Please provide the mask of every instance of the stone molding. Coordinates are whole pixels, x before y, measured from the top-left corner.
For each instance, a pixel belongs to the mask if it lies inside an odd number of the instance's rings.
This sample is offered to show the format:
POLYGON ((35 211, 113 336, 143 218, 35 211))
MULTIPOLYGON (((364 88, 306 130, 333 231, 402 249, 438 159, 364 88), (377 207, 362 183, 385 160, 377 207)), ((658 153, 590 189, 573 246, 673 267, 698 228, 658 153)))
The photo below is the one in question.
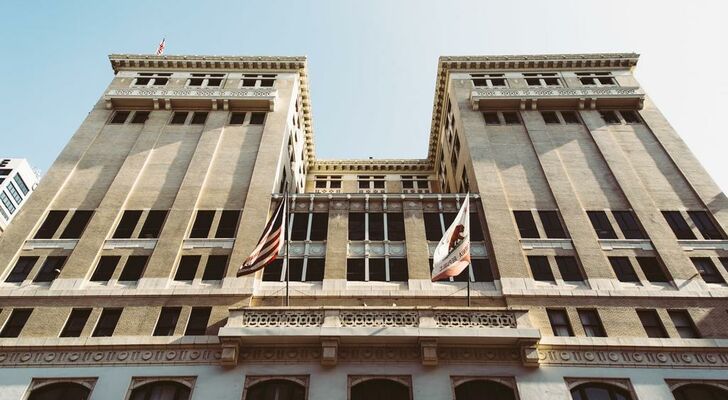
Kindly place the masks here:
POLYGON ((25 241, 21 250, 55 249, 68 250, 73 250, 78 243, 78 239, 30 239, 25 241))
POLYGON ((683 386, 690 384, 698 384, 717 387, 728 392, 728 380, 697 380, 693 379, 689 380, 677 379, 665 379, 666 382, 671 392, 683 386))
POLYGON ((206 88, 189 87, 185 88, 144 88, 109 89, 104 95, 105 107, 112 110, 116 104, 121 109, 130 101, 134 101, 137 107, 139 101, 144 101, 147 106, 152 106, 155 110, 163 108, 169 110, 185 106, 185 101, 194 102, 197 106, 202 98, 210 101, 209 106, 212 110, 222 109, 229 110, 237 102, 252 100, 258 103, 264 101, 269 111, 273 111, 278 91, 272 88, 252 88, 230 89, 206 88))
POLYGON ((339 173, 352 172, 395 172, 395 171, 407 173, 408 172, 424 174, 425 173, 434 174, 434 164, 428 159, 389 159, 366 160, 363 159, 359 160, 316 160, 311 167, 310 173, 335 172, 339 173))
POLYGON ((645 95, 641 88, 637 87, 543 87, 541 88, 476 88, 471 91, 470 100, 471 106, 474 111, 492 106, 499 106, 522 109, 538 109, 556 105, 565 106, 564 102, 569 101, 569 108, 580 109, 589 108, 593 109, 597 108, 597 103, 613 103, 624 108, 631 108, 642 109, 645 95))
POLYGON ((586 349, 573 347, 550 347, 538 346, 539 365, 560 366, 609 367, 651 367, 674 368, 728 368, 728 349, 724 348, 707 349, 695 348, 662 348, 616 347, 599 347, 586 349))

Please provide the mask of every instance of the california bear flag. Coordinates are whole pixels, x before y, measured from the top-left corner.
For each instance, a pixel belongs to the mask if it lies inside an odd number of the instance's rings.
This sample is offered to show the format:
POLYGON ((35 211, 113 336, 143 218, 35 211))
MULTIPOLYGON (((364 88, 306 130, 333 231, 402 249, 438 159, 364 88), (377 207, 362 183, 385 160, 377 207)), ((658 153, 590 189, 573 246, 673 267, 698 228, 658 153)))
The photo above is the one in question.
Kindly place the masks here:
POLYGON ((446 231, 443 237, 434 251, 433 259, 432 282, 459 275, 470 263, 470 245, 469 194, 468 194, 455 219, 446 231))

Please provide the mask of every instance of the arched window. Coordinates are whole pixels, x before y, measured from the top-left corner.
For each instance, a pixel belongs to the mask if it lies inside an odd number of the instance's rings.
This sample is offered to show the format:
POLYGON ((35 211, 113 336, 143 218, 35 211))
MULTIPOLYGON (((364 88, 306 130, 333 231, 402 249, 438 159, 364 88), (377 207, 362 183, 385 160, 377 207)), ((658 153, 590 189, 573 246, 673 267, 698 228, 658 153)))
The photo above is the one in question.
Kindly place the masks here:
POLYGON ((90 389, 80 384, 72 382, 59 382, 42 386, 32 391, 28 399, 29 400, 87 400, 90 396, 90 389))
POLYGON ((409 387, 401 383, 388 379, 371 379, 359 383, 351 387, 351 400, 410 400, 410 392, 409 387))
POLYGON ((728 399, 728 391, 715 386, 703 384, 688 384, 679 387, 672 392, 676 400, 723 400, 728 399))
POLYGON ((515 400, 516 398, 513 389, 503 384, 487 380, 473 380, 460 384, 455 388, 456 400, 515 400))
POLYGON ((156 381, 139 386, 133 390, 129 399, 132 400, 189 400, 190 396, 190 388, 178 382, 170 381, 156 381))
POLYGON ((245 400, 305 400, 305 387, 295 382, 281 379, 273 379, 257 383, 249 388, 246 393, 245 400))
POLYGON ((571 390, 572 400, 631 400, 631 395, 627 391, 616 386, 602 383, 585 383, 575 387, 571 390))

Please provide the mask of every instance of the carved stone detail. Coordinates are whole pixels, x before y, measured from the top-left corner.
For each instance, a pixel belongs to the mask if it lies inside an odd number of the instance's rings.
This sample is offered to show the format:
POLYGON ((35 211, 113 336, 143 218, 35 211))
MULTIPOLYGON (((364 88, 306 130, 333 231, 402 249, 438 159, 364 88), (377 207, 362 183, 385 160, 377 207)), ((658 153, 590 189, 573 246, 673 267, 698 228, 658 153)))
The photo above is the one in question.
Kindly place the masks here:
POLYGON ((33 366, 76 365, 109 365, 120 364, 124 365, 159 364, 219 364, 222 356, 221 347, 215 346, 184 348, 171 348, 167 346, 163 348, 158 347, 135 349, 80 349, 76 348, 62 349, 15 349, 5 348, 0 351, 0 367, 17 366, 29 367, 33 366))
POLYGON ((598 366, 633 367, 654 367, 691 368, 728 368, 728 351, 720 350, 702 350, 680 349, 668 350, 616 349, 612 350, 606 349, 596 349, 590 350, 567 348, 539 348, 538 353, 540 365, 598 366))
POLYGON ((324 317, 323 312, 315 310, 287 311, 254 311, 246 310, 243 315, 243 326, 248 327, 318 327, 322 325, 324 317))
POLYGON ((342 311, 340 315, 341 326, 346 327, 417 327, 419 323, 418 313, 414 311, 407 312, 395 311, 383 311, 342 311))
POLYGON ((449 311, 445 312, 439 311, 434 313, 434 318, 438 327, 457 327, 480 328, 516 328, 517 324, 516 317, 514 313, 506 311, 497 311, 465 312, 449 311))

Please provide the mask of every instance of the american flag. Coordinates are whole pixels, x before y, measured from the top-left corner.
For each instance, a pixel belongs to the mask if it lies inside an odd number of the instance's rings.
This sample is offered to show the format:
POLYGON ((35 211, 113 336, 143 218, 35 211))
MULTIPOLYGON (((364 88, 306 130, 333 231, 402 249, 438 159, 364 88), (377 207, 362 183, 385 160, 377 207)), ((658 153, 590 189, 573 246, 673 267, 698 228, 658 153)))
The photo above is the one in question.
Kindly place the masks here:
POLYGON ((244 262, 242 266, 238 269, 237 276, 247 275, 255 272, 263 268, 275 260, 284 243, 284 234, 286 227, 285 215, 287 207, 288 197, 287 192, 270 219, 267 223, 257 245, 251 254, 244 262))
POLYGON ((156 52, 156 55, 161 55, 164 53, 165 45, 165 38, 163 38, 163 39, 160 43, 156 52))

